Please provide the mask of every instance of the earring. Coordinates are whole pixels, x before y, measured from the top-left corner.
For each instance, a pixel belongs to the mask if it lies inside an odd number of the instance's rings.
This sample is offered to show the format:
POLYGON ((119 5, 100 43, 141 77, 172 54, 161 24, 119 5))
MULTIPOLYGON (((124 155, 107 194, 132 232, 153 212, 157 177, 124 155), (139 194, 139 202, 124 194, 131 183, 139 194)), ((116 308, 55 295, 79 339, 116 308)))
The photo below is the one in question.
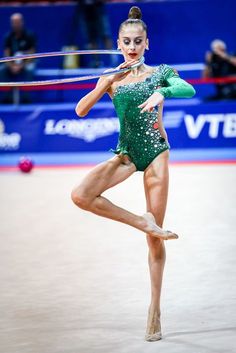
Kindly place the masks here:
POLYGON ((149 50, 149 47, 146 47, 146 50, 149 50))

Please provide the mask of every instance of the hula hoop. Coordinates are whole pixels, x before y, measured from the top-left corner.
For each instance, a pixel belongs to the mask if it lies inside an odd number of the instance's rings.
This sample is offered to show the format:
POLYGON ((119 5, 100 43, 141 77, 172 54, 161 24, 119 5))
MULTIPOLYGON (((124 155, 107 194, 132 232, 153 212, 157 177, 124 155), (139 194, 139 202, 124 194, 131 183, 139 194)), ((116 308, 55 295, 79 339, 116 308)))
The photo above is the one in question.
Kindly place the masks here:
MULTIPOLYGON (((144 63, 144 57, 139 59, 139 62, 126 68, 110 70, 110 71, 95 75, 84 76, 68 78, 47 80, 41 81, 35 81, 13 82, 0 82, 0 87, 17 87, 32 86, 51 85, 65 83, 69 83, 81 81, 94 79, 115 74, 126 72, 138 67, 144 63)), ((83 55, 88 54, 86 55, 92 54, 90 55, 99 54, 114 54, 119 55, 123 54, 119 51, 113 50, 78 50, 76 51, 64 51, 54 52, 40 53, 30 54, 15 56, 0 58, 0 63, 9 62, 19 60, 34 59, 46 57, 51 57, 71 55, 83 55)))

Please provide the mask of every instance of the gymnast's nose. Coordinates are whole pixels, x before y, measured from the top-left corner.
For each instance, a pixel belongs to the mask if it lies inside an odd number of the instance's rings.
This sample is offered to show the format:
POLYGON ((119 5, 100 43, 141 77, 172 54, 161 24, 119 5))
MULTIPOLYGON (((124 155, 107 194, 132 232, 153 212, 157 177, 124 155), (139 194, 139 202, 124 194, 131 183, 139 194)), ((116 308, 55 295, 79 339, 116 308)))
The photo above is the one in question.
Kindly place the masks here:
POLYGON ((135 50, 135 43, 131 41, 129 45, 129 50, 135 50))

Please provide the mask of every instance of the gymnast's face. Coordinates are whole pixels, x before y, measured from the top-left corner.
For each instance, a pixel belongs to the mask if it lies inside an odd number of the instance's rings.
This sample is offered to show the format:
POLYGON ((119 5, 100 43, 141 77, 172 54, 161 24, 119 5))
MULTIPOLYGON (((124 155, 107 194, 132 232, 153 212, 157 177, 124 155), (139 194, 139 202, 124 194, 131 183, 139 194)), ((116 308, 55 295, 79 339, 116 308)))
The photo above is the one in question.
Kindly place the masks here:
POLYGON ((122 28, 119 34, 119 38, 117 42, 118 46, 118 49, 120 49, 124 57, 125 61, 129 61, 135 59, 140 59, 143 55, 145 51, 148 47, 148 41, 146 33, 143 29, 141 25, 137 24, 128 24, 122 28))

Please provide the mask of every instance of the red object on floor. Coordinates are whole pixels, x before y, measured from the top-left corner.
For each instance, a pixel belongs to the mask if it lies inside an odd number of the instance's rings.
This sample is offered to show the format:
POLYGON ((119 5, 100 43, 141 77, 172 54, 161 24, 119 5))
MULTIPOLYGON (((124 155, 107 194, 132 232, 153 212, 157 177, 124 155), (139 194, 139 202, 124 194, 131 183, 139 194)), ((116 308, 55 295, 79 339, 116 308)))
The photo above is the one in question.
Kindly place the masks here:
POLYGON ((28 157, 21 157, 18 164, 19 169, 24 173, 28 173, 32 170, 34 165, 32 160, 28 157))

